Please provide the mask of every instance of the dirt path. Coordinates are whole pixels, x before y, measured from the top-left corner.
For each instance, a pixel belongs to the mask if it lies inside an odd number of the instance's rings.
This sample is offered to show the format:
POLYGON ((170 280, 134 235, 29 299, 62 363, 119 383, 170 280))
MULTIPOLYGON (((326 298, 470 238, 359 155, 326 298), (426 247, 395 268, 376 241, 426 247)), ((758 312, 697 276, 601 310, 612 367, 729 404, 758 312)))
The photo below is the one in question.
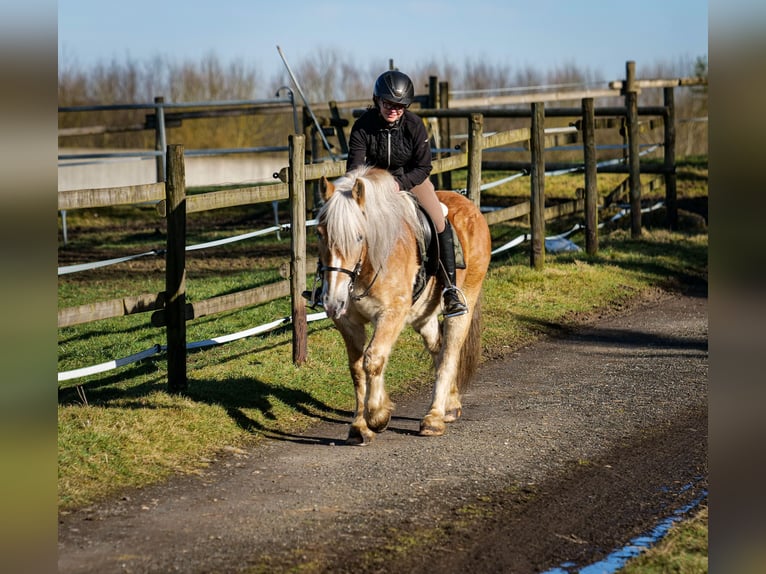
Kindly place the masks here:
POLYGON ((444 572, 542 572, 568 562, 582 566, 603 558, 696 497, 707 488, 707 298, 675 295, 662 297, 618 317, 604 319, 482 365, 464 400, 464 416, 442 437, 429 439, 415 436, 429 397, 424 395, 398 405, 390 428, 367 448, 343 446, 348 420, 323 423, 302 435, 279 437, 249 451, 230 452, 200 476, 188 476, 59 517, 59 572, 281 572, 413 572, 428 569, 444 572))

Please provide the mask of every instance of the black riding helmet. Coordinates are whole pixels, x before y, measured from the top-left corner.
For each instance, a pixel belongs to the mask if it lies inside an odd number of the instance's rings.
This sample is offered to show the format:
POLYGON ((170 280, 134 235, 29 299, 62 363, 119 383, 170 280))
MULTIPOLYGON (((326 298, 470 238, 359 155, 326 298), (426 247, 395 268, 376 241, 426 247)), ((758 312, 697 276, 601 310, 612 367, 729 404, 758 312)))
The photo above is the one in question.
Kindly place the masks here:
POLYGON ((385 72, 378 77, 375 83, 373 93, 374 98, 379 98, 391 102, 409 106, 414 98, 414 88, 410 78, 405 74, 396 70, 385 72))

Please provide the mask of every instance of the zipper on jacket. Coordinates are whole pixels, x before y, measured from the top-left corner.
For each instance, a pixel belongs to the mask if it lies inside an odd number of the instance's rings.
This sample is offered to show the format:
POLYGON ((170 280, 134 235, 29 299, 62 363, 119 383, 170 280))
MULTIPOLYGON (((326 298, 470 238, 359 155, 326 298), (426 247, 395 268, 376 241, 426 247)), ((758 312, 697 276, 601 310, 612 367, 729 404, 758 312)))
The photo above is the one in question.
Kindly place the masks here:
POLYGON ((387 136, 387 169, 390 169, 391 165, 391 130, 386 130, 387 136))

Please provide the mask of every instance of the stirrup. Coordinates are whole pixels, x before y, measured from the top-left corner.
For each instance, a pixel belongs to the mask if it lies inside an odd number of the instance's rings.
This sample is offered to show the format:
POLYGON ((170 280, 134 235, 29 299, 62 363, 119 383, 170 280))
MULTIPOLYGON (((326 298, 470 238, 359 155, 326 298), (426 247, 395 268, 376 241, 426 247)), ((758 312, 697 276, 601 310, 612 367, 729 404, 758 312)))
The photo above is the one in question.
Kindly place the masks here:
POLYGON ((466 314, 468 311, 467 302, 464 295, 460 289, 453 285, 446 287, 442 290, 443 304, 443 313, 444 318, 450 318, 466 314))

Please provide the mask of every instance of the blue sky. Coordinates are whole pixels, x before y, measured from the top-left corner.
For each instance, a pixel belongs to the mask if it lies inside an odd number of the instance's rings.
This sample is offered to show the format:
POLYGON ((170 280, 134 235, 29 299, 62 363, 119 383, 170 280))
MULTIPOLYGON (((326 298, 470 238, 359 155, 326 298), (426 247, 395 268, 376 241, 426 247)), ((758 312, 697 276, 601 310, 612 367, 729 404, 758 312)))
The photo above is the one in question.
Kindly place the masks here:
POLYGON ((269 76, 285 70, 275 46, 280 45, 292 67, 319 49, 330 49, 349 54, 348 61, 365 69, 377 65, 386 70, 390 58, 403 72, 416 63, 430 61, 459 63, 483 60, 516 68, 530 67, 544 72, 569 63, 601 74, 607 79, 623 78, 626 60, 635 60, 639 76, 643 65, 692 61, 708 52, 708 4, 703 0, 643 0, 637 3, 618 0, 479 0, 463 1, 441 0, 293 0, 284 2, 252 0, 185 0, 130 0, 112 3, 100 0, 59 0, 58 5, 58 64, 85 68, 110 61, 144 61, 158 55, 176 61, 197 61, 212 52, 223 61, 241 60, 269 76))

